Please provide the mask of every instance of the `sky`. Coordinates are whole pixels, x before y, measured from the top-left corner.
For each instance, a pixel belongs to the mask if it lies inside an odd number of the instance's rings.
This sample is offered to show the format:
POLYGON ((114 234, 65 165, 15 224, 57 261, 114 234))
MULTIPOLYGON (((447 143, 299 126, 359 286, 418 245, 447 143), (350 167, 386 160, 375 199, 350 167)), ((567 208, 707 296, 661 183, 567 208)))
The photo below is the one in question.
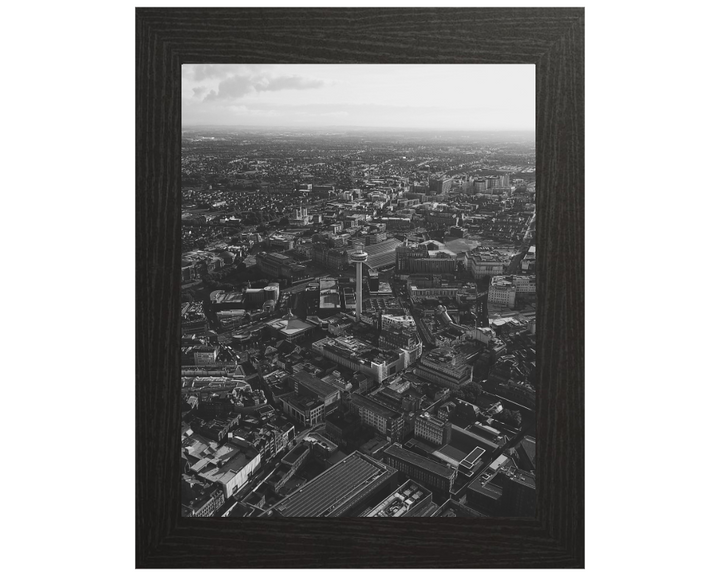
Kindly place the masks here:
POLYGON ((410 129, 495 131, 508 130, 535 130, 535 65, 427 64, 276 64, 195 64, 182 66, 182 126, 218 125, 231 126, 398 128, 410 129))

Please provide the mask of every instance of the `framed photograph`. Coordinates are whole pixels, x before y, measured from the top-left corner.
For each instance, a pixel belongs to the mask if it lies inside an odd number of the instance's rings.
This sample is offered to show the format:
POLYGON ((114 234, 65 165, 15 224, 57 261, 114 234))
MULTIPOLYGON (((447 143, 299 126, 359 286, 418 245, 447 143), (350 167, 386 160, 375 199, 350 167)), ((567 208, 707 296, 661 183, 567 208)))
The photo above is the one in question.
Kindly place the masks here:
POLYGON ((584 568, 584 10, 580 8, 482 8, 136 9, 136 284, 136 568, 584 568))

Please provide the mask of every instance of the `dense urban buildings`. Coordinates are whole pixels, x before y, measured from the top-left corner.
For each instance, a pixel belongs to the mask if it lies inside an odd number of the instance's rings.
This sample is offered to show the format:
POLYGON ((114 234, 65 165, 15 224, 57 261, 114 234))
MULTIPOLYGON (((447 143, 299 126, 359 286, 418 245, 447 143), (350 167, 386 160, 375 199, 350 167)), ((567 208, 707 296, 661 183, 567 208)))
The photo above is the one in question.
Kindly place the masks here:
POLYGON ((376 132, 369 130, 189 126, 183 129, 182 158, 181 396, 182 400, 182 514, 191 517, 366 517, 371 518, 533 516, 535 512, 535 375, 536 343, 535 151, 534 134, 403 130, 376 132))

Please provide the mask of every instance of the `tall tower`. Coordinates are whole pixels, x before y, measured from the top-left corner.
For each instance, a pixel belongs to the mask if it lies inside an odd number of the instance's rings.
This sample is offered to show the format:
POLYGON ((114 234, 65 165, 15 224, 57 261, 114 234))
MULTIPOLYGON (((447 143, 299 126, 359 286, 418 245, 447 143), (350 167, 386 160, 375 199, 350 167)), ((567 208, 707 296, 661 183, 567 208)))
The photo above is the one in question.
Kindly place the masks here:
POLYGON ((350 262, 354 263, 356 267, 356 316, 355 321, 359 322, 362 311, 362 280, 363 264, 368 260, 368 254, 363 249, 363 244, 360 242, 354 242, 354 251, 349 256, 350 262))

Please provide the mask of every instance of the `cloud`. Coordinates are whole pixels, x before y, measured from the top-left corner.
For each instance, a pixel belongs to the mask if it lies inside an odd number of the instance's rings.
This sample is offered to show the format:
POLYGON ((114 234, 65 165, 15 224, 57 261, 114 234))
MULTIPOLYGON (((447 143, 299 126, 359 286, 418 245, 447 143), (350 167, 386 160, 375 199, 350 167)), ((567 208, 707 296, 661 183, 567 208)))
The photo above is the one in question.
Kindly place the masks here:
POLYGON ((283 76, 274 78, 263 78, 256 82, 255 87, 256 91, 275 91, 289 89, 296 89, 300 90, 318 88, 322 87, 324 84, 323 80, 309 79, 298 76, 283 76))
POLYGON ((183 64, 182 69, 183 77, 187 80, 197 82, 202 82, 208 80, 222 79, 235 74, 259 73, 263 70, 268 68, 268 65, 260 64, 183 64))
POLYGON ((198 65, 194 65, 188 68, 189 77, 195 81, 201 81, 218 78, 224 78, 233 72, 235 68, 233 65, 221 65, 202 64, 198 65))
POLYGON ((242 76, 236 75, 224 80, 219 83, 217 91, 213 90, 205 97, 205 101, 209 101, 217 99, 228 99, 241 97, 253 91, 253 82, 249 76, 242 76))
POLYGON ((233 99, 240 98, 250 93, 254 92, 277 91, 291 89, 301 90, 319 88, 324 86, 324 82, 320 80, 304 78, 299 76, 289 76, 271 77, 240 75, 235 75, 219 82, 217 90, 211 90, 203 100, 207 101, 233 99))
POLYGON ((196 98, 200 98, 201 97, 207 92, 207 88, 204 86, 199 86, 201 87, 197 87, 193 88, 193 93, 196 98))

